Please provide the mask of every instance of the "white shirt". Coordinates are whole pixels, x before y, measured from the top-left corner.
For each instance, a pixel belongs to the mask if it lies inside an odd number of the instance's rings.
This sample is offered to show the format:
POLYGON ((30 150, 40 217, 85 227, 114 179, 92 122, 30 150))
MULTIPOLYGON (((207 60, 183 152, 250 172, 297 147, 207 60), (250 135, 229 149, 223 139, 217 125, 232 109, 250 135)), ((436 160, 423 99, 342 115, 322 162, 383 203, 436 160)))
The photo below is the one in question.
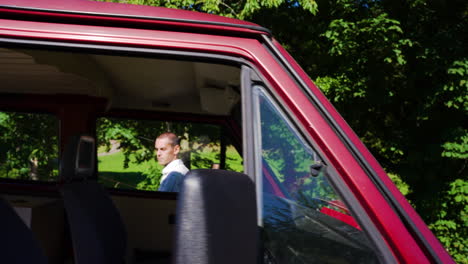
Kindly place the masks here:
POLYGON ((162 176, 160 182, 162 183, 164 180, 168 175, 170 173, 175 171, 180 173, 184 175, 189 171, 188 169, 183 163, 181 159, 176 159, 166 165, 162 171, 162 176))

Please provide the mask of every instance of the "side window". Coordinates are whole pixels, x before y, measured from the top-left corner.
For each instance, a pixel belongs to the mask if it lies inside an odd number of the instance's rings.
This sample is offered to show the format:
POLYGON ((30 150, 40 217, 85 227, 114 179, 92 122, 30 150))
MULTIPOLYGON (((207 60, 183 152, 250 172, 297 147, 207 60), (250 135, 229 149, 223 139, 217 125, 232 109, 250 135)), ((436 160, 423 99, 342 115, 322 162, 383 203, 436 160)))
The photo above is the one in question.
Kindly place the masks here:
POLYGON ((373 263, 378 261, 365 235, 328 180, 326 170, 326 165, 311 147, 293 127, 260 86, 254 88, 256 105, 259 112, 259 120, 261 144, 261 154, 263 194, 263 226, 262 239, 265 250, 264 259, 266 263, 373 263))
POLYGON ((55 116, 47 114, 24 113, 12 112, 0 112, 0 178, 37 181, 56 181, 58 174, 58 144, 59 122, 55 116))
POLYGON ((224 135, 221 127, 217 125, 198 123, 172 122, 148 120, 136 120, 120 118, 111 118, 103 117, 98 119, 97 124, 98 150, 98 178, 100 183, 110 188, 153 191, 157 191, 162 181, 162 171, 164 167, 158 163, 155 150, 155 139, 161 134, 170 130, 180 138, 180 151, 177 156, 188 169, 211 168, 218 168, 236 171, 243 171, 242 159, 235 148, 224 135))

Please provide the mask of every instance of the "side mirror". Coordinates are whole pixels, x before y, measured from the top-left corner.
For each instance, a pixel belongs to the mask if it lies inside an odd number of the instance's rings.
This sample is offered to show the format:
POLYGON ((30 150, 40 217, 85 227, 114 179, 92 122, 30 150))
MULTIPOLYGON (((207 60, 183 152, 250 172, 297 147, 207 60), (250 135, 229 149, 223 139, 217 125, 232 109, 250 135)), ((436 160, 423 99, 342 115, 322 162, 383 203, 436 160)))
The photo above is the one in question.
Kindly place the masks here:
POLYGON ((310 165, 310 175, 313 177, 317 177, 319 175, 321 171, 324 166, 324 164, 320 162, 310 165))
POLYGON ((186 175, 178 200, 176 215, 176 245, 174 261, 178 264, 188 264, 241 263, 252 264, 257 262, 258 241, 257 212, 255 186, 253 182, 247 175, 230 171, 201 169, 191 171, 186 175))

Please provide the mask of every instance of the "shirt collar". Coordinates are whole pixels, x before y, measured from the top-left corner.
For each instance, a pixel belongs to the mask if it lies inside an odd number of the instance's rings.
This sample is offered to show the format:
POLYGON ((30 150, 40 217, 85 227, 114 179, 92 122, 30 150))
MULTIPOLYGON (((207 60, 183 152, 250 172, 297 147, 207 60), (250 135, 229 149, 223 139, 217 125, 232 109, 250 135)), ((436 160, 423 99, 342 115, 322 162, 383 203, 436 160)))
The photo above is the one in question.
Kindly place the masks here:
POLYGON ((160 180, 161 183, 168 175, 170 173, 174 171, 178 172, 185 175, 188 171, 188 169, 183 163, 181 159, 178 159, 174 160, 165 166, 162 171, 162 176, 160 180))
POLYGON ((181 159, 175 159, 165 166, 162 171, 163 174, 167 174, 173 171, 179 171, 180 166, 184 166, 184 165, 181 159))

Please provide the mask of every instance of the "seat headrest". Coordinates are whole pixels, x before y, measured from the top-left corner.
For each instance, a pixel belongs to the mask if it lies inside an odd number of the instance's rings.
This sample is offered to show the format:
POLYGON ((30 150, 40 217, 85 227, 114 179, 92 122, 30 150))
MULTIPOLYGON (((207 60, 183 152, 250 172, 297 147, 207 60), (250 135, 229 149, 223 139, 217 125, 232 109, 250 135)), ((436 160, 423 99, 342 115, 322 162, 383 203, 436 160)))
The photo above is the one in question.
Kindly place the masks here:
POLYGON ((88 135, 77 135, 69 138, 69 140, 62 154, 60 165, 60 178, 65 181, 78 180, 83 180, 91 177, 95 174, 96 166, 96 156, 95 139, 88 135))
POLYGON ((185 177, 182 188, 179 194, 176 214, 175 249, 175 256, 174 263, 178 264, 197 263, 211 264, 220 263, 230 264, 239 263, 257 263, 258 237, 256 195, 255 184, 247 175, 231 171, 198 169, 189 172, 185 177))

